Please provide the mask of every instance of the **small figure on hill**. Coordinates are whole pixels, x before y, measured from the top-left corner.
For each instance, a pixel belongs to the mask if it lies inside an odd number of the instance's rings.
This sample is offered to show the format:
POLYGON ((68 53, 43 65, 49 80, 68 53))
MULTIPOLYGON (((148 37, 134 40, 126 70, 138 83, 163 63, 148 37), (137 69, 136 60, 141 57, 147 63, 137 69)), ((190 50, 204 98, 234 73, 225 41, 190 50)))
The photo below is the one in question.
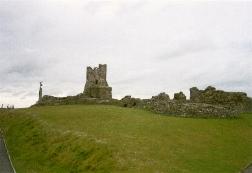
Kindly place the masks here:
POLYGON ((40 84, 39 93, 39 101, 41 101, 42 97, 42 87, 43 85, 41 80, 40 84))

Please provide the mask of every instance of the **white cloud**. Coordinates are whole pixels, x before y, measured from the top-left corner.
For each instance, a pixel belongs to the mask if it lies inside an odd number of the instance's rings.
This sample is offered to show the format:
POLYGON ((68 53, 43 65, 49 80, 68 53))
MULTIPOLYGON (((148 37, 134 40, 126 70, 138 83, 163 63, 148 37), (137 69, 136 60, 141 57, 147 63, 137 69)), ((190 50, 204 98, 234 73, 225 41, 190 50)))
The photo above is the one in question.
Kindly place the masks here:
POLYGON ((33 0, 0 1, 0 72, 1 76, 0 87, 0 103, 13 104, 20 107, 30 105, 37 100, 38 81, 45 81, 44 93, 58 96, 73 95, 82 92, 84 86, 86 66, 95 66, 101 63, 108 63, 108 81, 113 88, 113 97, 120 98, 129 93, 134 96, 146 98, 165 90, 170 94, 182 90, 188 94, 190 87, 195 86, 204 87, 214 84, 217 88, 231 90, 242 90, 252 96, 252 73, 251 69, 252 45, 252 21, 250 17, 252 13, 252 2, 206 2, 192 1, 188 2, 164 1, 120 1, 106 0, 102 1, 80 0, 47 0, 43 1, 33 0))

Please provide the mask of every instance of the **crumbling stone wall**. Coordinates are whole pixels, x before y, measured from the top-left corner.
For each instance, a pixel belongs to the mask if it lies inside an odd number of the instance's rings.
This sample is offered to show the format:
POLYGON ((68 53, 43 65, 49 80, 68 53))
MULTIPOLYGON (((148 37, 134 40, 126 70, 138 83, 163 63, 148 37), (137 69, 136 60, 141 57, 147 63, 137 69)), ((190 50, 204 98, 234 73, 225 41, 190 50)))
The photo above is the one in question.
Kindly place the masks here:
POLYGON ((96 67, 92 69, 91 67, 87 67, 86 78, 86 82, 84 90, 84 92, 83 92, 86 97, 94 98, 111 99, 112 99, 112 88, 108 86, 107 79, 106 81, 107 65, 105 64, 99 64, 99 67, 96 67))
POLYGON ((170 100, 168 94, 162 93, 158 94, 160 95, 154 96, 147 102, 146 108, 157 113, 162 113, 181 116, 186 117, 190 117, 194 116, 199 117, 236 117, 239 115, 239 111, 230 107, 218 105, 209 104, 201 103, 196 103, 173 100, 170 100))
POLYGON ((158 101, 169 101, 170 99, 169 95, 164 92, 162 92, 156 96, 152 96, 151 100, 155 102, 158 101))
POLYGON ((197 88, 196 87, 190 88, 190 101, 196 103, 204 103, 216 105, 223 105, 231 107, 236 107, 236 109, 239 109, 244 110, 249 99, 247 96, 247 94, 242 92, 227 92, 220 90, 215 90, 217 89, 211 86, 209 86, 204 90, 200 90, 197 88))
POLYGON ((141 104, 141 102, 142 100, 138 98, 134 98, 129 95, 128 95, 124 97, 119 101, 121 102, 121 106, 126 107, 131 107, 129 108, 134 107, 141 107, 142 102, 141 104))
POLYGON ((180 93, 175 93, 174 95, 174 99, 172 99, 176 101, 185 102, 186 101, 186 97, 184 93, 182 92, 178 92, 180 93))
POLYGON ((37 102, 34 106, 52 105, 60 105, 77 104, 99 104, 116 105, 120 105, 120 104, 119 100, 114 99, 110 99, 92 98, 87 97, 82 93, 75 96, 60 97, 56 97, 48 95, 44 95, 41 100, 37 102))
POLYGON ((152 96, 152 98, 150 99, 144 99, 134 98, 130 96, 126 96, 120 100, 120 105, 124 107, 131 107, 129 108, 135 107, 142 108, 158 113, 173 115, 185 117, 236 117, 241 113, 237 110, 230 107, 219 105, 208 104, 202 103, 193 103, 189 101, 186 101, 185 97, 182 97, 184 95, 182 92, 177 94, 179 94, 179 99, 175 99, 171 100, 168 94, 167 94, 163 92, 156 96, 152 96))
POLYGON ((245 112, 252 112, 252 98, 250 97, 248 97, 248 99, 245 105, 244 113, 245 112))

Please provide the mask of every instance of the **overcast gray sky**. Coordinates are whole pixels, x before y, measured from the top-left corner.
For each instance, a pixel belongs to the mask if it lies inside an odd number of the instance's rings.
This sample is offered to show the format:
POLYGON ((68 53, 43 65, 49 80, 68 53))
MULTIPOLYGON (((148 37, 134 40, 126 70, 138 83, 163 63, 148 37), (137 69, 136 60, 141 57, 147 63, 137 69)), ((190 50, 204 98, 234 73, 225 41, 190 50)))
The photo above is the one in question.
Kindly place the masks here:
POLYGON ((201 89, 211 84, 219 89, 231 91, 245 91, 252 97, 252 2, 240 1, 229 2, 225 1, 208 2, 204 1, 177 2, 173 1, 117 0, 0 0, 0 104, 13 104, 17 107, 25 107, 35 103, 38 97, 39 81, 44 81, 44 94, 59 96, 75 95, 83 91, 85 80, 86 66, 96 66, 100 63, 108 63, 108 83, 113 87, 113 98, 120 98, 129 94, 136 97, 148 98, 163 91, 168 93, 172 98, 174 92, 183 91, 189 96, 189 87, 196 86, 201 89))

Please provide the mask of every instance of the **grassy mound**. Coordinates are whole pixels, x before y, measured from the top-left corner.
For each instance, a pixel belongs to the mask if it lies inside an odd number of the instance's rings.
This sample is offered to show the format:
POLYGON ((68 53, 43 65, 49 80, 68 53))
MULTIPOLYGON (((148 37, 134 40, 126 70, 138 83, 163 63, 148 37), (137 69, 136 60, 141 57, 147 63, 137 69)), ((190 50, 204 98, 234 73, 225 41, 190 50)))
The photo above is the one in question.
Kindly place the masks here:
POLYGON ((40 173, 63 173, 94 172, 109 173, 113 168, 113 162, 111 153, 104 144, 97 143, 95 140, 85 137, 80 136, 68 131, 64 131, 56 130, 47 126, 46 122, 42 122, 32 115, 26 115, 27 112, 20 111, 22 112, 7 113, 2 124, 5 128, 8 146, 16 169, 18 173, 29 173, 33 172, 40 173))
POLYGON ((56 106, 38 107, 9 111, 0 112, 0 127, 5 129, 8 146, 18 173, 25 173, 29 172, 44 173, 107 172, 155 172, 188 173, 202 172, 206 173, 219 172, 223 173, 238 172, 249 163, 252 161, 252 114, 243 114, 239 119, 207 119, 183 118, 163 116, 142 110, 103 105, 71 105, 67 106, 56 106))

